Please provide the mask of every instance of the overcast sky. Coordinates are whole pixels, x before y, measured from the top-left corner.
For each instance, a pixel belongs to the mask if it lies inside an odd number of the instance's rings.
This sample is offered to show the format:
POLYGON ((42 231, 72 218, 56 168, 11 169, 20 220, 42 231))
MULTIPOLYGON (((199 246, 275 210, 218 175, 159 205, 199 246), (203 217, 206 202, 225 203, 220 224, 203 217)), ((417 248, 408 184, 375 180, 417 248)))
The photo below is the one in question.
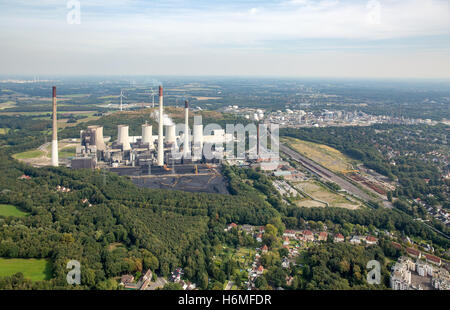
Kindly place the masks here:
POLYGON ((50 74, 87 75, 222 75, 324 77, 389 77, 450 78, 450 0, 442 0, 216 0, 80 0, 80 24, 68 23, 68 14, 73 17, 67 0, 0 0, 0 74, 15 74, 46 75, 50 74))

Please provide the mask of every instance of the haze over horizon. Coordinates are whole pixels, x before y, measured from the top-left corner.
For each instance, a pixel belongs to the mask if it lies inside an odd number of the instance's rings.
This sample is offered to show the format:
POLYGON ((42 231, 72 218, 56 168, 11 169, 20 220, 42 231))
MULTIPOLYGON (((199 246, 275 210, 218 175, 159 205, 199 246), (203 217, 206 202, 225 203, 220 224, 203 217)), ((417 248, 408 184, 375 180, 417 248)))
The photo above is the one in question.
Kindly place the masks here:
POLYGON ((66 17, 73 7, 68 8, 66 0, 47 0, 34 3, 24 0, 0 1, 0 38, 3 43, 0 52, 0 75, 141 75, 222 76, 298 77, 387 78, 450 78, 450 3, 445 0, 247 0, 242 1, 140 0, 81 1, 80 24, 69 24, 66 17))

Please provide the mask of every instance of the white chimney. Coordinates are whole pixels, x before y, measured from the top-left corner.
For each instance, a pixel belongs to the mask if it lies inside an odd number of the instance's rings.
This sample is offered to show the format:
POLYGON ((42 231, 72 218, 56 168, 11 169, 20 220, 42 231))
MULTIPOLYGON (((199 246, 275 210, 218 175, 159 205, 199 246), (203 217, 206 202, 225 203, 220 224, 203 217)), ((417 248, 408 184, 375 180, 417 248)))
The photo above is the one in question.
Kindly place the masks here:
POLYGON ((159 118, 158 139, 158 147, 157 162, 158 166, 163 166, 164 164, 164 148, 163 127, 163 120, 164 122, 163 113, 163 90, 162 86, 159 86, 159 118))
POLYGON ((57 109, 56 92, 56 88, 57 87, 53 86, 53 97, 52 95, 53 103, 53 123, 52 148, 51 162, 52 166, 56 167, 59 165, 58 150, 57 129, 57 109))
POLYGON ((189 155, 191 151, 190 146, 189 127, 188 121, 189 119, 189 107, 187 99, 185 102, 185 123, 184 142, 184 156, 185 158, 189 158, 189 155))

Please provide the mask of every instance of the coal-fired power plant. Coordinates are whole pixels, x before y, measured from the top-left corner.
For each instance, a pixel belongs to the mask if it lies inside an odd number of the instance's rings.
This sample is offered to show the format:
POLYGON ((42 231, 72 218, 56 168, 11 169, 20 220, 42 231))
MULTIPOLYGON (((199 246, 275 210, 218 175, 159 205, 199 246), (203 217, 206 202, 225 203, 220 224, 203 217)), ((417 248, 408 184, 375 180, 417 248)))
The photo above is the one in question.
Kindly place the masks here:
MULTIPOLYGON (((80 144, 76 149, 76 155, 71 161, 72 168, 86 168, 105 167, 117 168, 122 171, 135 170, 141 173, 151 173, 172 173, 177 169, 186 170, 187 165, 195 165, 199 163, 215 163, 219 161, 215 159, 207 159, 202 153, 204 145, 210 146, 216 143, 221 144, 233 140, 233 134, 227 134, 222 130, 215 130, 210 134, 204 135, 200 116, 193 124, 193 135, 190 134, 189 121, 189 103, 185 101, 184 118, 184 130, 177 136, 176 125, 169 119, 169 123, 163 121, 169 117, 164 117, 163 87, 159 86, 159 110, 157 115, 153 114, 154 120, 158 122, 158 133, 154 137, 152 125, 146 122, 138 128, 123 124, 117 126, 117 139, 113 141, 110 137, 103 137, 103 126, 88 126, 86 130, 80 130, 80 144), (130 131, 139 132, 140 136, 130 135, 130 131), (182 149, 178 150, 182 143, 182 149), (173 168, 178 164, 178 168, 173 168)), ((56 120, 54 116, 54 140, 56 140, 56 120)), ((53 143, 57 149, 57 142, 53 143)))
POLYGON ((57 167, 59 163, 58 152, 57 128, 57 107, 56 90, 56 86, 53 86, 52 92, 53 108, 53 118, 52 126, 53 130, 52 139, 52 145, 51 162, 52 166, 57 167))
POLYGON ((163 166, 164 164, 164 149, 163 128, 163 123, 164 119, 163 114, 163 90, 162 86, 159 86, 159 119, 158 140, 158 151, 157 162, 158 166, 163 166))

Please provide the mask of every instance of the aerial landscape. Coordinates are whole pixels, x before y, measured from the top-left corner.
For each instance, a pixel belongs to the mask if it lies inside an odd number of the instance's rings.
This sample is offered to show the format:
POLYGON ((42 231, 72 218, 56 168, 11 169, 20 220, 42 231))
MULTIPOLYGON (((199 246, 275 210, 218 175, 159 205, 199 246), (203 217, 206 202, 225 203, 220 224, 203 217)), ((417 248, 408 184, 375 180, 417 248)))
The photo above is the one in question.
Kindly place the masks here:
POLYGON ((162 291, 262 291, 266 292, 310 290, 450 290, 450 58, 450 3, 438 0, 416 1, 229 1, 220 6, 202 1, 122 1, 86 3, 80 0, 61 5, 54 1, 31 4, 25 1, 0 4, 1 25, 17 23, 19 29, 35 32, 36 40, 14 28, 0 30, 5 46, 0 63, 0 290, 67 290, 162 291), (362 30, 353 28, 358 12, 375 19, 381 11, 381 22, 369 22, 362 30), (430 21, 422 30, 410 26, 426 2, 421 20, 430 21), (329 16, 348 18, 350 24, 337 22, 341 31, 335 35, 329 16), (407 30, 393 17, 402 10, 411 10, 403 22, 407 30), (313 32, 309 35, 295 35, 287 29, 296 26, 313 32), (275 24, 278 17, 287 24, 265 29, 263 19, 275 24), (322 31, 315 31, 314 17, 327 24, 322 31), (291 15, 294 11, 312 20, 297 22, 291 15), (195 19, 203 17, 212 29, 204 29, 195 19), (123 27, 119 31, 107 16, 113 15, 123 27), (19 26, 20 13, 31 17, 19 26), (117 29, 117 37, 108 35, 117 29), (380 54, 387 62, 378 62, 380 54))

